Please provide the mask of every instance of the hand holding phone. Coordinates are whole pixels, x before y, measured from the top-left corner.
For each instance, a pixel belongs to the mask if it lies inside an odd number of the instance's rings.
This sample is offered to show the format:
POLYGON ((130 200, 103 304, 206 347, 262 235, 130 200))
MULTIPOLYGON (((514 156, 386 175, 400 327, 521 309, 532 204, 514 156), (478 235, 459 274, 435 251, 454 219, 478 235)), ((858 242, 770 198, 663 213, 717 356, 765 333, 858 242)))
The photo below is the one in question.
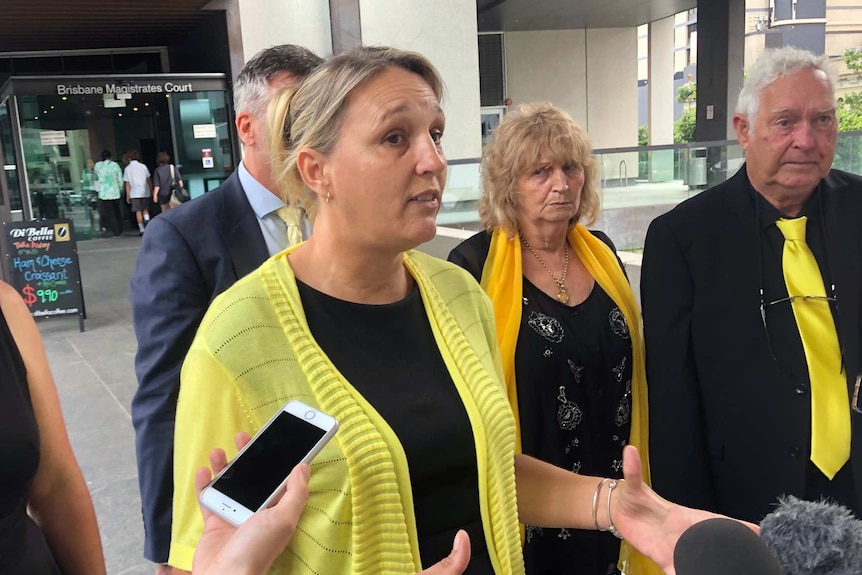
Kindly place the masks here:
MULTIPOLYGON (((265 575, 275 558, 283 551, 290 541, 308 497, 308 467, 303 464, 294 468, 289 477, 285 494, 276 505, 257 514, 237 529, 201 505, 201 511, 204 517, 204 531, 195 553, 192 575, 236 575, 240 573, 252 575, 265 575)), ((461 529, 456 535, 450 555, 417 575, 462 575, 469 563, 471 552, 469 536, 461 529)), ((195 478, 196 489, 200 492, 207 487, 213 474, 219 474, 227 463, 224 451, 216 448, 210 455, 211 472, 207 467, 199 469, 195 478)), ((242 433, 235 437, 237 449, 241 450, 251 439, 248 434, 242 433)))
POLYGON ((289 473, 298 463, 309 463, 334 435, 338 428, 338 423, 334 418, 300 401, 291 401, 282 407, 236 456, 200 493, 201 504, 235 526, 241 525, 255 513, 276 503, 283 493, 289 473))
MULTIPOLYGON (((195 551, 192 575, 210 575, 265 574, 275 559, 289 543, 308 498, 308 483, 310 470, 307 464, 298 464, 289 475, 284 495, 275 505, 256 514, 238 529, 202 505, 200 507, 204 522, 204 531, 195 551)), ((195 477, 195 486, 198 493, 208 486, 213 476, 222 471, 227 464, 225 452, 221 449, 214 449, 209 456, 211 469, 204 467, 199 469, 195 477)), ((237 449, 241 450, 252 438, 246 433, 239 433, 235 439, 237 449)))

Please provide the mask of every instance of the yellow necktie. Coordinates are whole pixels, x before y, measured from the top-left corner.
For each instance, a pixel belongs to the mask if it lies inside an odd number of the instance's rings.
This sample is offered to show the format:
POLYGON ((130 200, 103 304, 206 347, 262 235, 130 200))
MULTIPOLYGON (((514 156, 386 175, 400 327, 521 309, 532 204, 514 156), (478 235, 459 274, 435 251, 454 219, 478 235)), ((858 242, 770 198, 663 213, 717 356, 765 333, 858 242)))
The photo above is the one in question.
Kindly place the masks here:
MULTIPOLYGON (((849 399, 845 378, 841 372, 841 355, 837 332, 828 301, 813 299, 797 299, 792 301, 792 308, 802 342, 809 373, 811 393, 811 460, 830 480, 849 459, 851 437, 849 399)), ((817 263, 806 242, 806 228, 807 218, 803 216, 792 220, 779 219, 776 224, 785 238, 782 259, 783 272, 789 296, 826 296, 823 280, 817 263)))
POLYGON ((287 248, 300 243, 303 241, 300 224, 304 210, 298 206, 285 206, 277 209, 277 215, 287 225, 287 248))

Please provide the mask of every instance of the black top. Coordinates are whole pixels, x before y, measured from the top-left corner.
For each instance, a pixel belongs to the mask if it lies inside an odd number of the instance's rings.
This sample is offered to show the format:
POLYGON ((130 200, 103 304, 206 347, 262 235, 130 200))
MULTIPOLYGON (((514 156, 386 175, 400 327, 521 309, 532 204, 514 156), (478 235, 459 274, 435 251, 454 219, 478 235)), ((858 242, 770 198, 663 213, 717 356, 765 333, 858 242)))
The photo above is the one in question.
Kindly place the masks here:
MULTIPOLYGON (((159 164, 153 172, 152 180, 153 188, 160 187, 159 196, 165 197, 169 197, 171 190, 173 181, 171 177, 170 168, 172 164, 159 164)), ((174 166, 175 180, 178 181, 183 179, 179 169, 174 166)))
MULTIPOLYGON (((523 452, 562 468, 586 475, 622 478, 622 450, 630 435, 632 348, 625 318, 608 294, 597 284, 585 301, 571 308, 551 297, 523 278, 523 305, 515 357, 515 368, 523 452)), ((609 533, 527 526, 525 561, 527 575, 560 575, 565 574, 604 575, 616 573, 620 542, 609 533)), ((454 248, 448 259, 466 269, 479 281, 489 251, 492 235, 482 231, 454 248)), ((614 250, 613 244, 604 233, 593 231, 594 235, 614 250)))
POLYGON ((479 505, 478 475, 474 439, 467 413, 437 346, 418 288, 414 288, 404 300, 384 305, 358 304, 336 299, 297 281, 299 292, 311 332, 319 345, 340 372, 384 418, 398 437, 408 461, 422 565, 426 568, 449 555, 457 529, 465 529, 470 537, 473 557, 466 572, 471 575, 489 575, 493 573, 485 542, 479 505))
MULTIPOLYGON (((582 304, 570 307, 551 298, 524 277, 522 313, 515 358, 515 366, 523 452, 579 474, 622 478, 622 448, 627 444, 630 432, 632 361, 632 347, 627 323, 620 309, 598 284, 582 304)), ((577 565, 577 573, 587 575, 606 575, 614 572, 619 553, 619 540, 607 533, 528 526, 525 559, 528 574, 568 574, 577 565)))
POLYGON ((27 502, 30 489, 38 468, 40 456, 40 443, 38 426, 32 406, 24 363, 4 317, 0 309, 0 404, 2 411, 0 418, 0 460, 4 463, 0 467, 0 574, 59 575, 59 569, 40 529, 27 514, 27 502))
MULTIPOLYGON (((805 394, 811 386, 804 349, 790 301, 766 306, 766 322, 770 344, 780 371, 786 376, 789 385, 794 385, 798 394, 805 394)), ((749 184, 755 208, 759 216, 759 234, 763 299, 766 304, 788 297, 788 292, 783 274, 782 259, 785 237, 775 224, 783 215, 760 194, 753 190, 749 184)), ((835 311, 841 296, 833 292, 832 283, 833 271, 827 256, 825 230, 823 223, 823 193, 818 186, 797 217, 806 216, 806 241, 819 267, 827 296, 837 296, 838 302, 831 304, 833 318, 837 318, 835 311)), ((818 499, 822 496, 829 497, 857 512, 862 511, 856 497, 851 465, 845 465, 830 482, 809 460, 806 482, 806 496, 811 499, 818 499)), ((810 437, 806 452, 810 454, 810 437)))

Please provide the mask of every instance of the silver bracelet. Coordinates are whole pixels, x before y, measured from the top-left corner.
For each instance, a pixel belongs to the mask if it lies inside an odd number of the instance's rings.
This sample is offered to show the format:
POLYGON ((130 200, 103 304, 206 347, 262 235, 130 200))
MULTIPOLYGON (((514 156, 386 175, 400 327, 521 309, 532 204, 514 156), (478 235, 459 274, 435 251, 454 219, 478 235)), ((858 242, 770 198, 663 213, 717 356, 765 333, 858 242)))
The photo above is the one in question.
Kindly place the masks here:
MULTIPOLYGON (((622 540, 623 538, 619 531, 616 528, 612 520, 611 513, 611 498, 613 490, 618 486, 619 482, 616 480, 610 480, 608 487, 607 508, 608 520, 609 526, 607 530, 618 539, 622 540)), ((621 482, 622 480, 618 480, 621 482)))
POLYGON ((592 517, 594 521, 595 526, 598 531, 608 531, 601 528, 599 525, 597 518, 597 512, 598 500, 601 489, 604 484, 612 480, 609 478, 604 478, 598 483, 592 499, 592 517))

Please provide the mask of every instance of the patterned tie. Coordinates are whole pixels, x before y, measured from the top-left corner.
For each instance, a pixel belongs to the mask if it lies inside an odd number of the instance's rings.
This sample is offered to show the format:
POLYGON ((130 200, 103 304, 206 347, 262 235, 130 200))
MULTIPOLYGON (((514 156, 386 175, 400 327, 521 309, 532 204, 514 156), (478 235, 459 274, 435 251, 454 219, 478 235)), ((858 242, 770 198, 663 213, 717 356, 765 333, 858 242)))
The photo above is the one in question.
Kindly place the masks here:
MULTIPOLYGON (((811 299, 797 299, 792 301, 792 308, 802 342, 808 368, 811 387, 811 461, 831 480, 849 459, 851 435, 848 393, 844 377, 841 372, 842 362, 837 332, 828 301, 811 299)), ((779 219, 776 224, 785 238, 782 259, 784 276, 789 296, 826 296, 823 280, 817 263, 806 242, 806 228, 807 218, 803 216, 792 220, 779 219)))
POLYGON ((301 207, 295 206, 284 206, 277 210, 278 217, 286 224, 287 230, 287 248, 300 243, 303 241, 300 223, 304 211, 301 207))

